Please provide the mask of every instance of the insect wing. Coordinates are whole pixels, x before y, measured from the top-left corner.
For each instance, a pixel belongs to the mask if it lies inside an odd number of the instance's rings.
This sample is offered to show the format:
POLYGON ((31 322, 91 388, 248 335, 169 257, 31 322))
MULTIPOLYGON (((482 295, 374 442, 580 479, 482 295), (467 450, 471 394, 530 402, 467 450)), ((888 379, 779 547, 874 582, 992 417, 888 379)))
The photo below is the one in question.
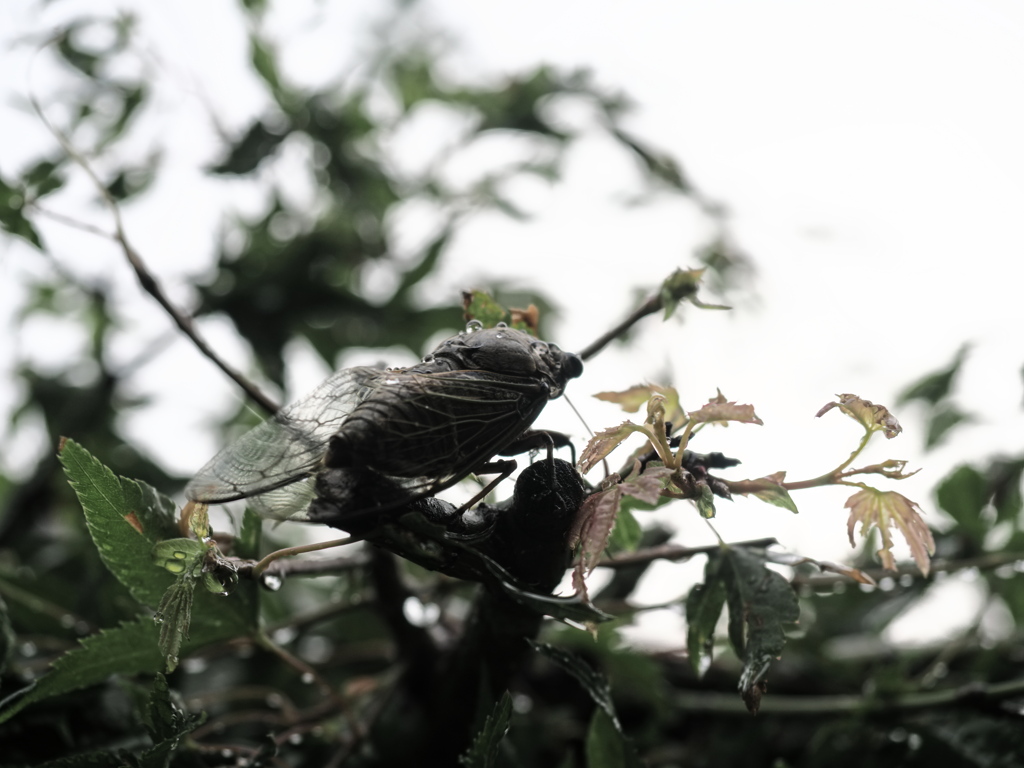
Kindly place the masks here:
POLYGON ((371 391, 368 385, 385 372, 371 367, 354 367, 335 373, 304 398, 279 411, 275 416, 252 429, 220 452, 204 466, 186 488, 185 494, 190 500, 207 503, 222 503, 265 493, 305 478, 319 469, 330 439, 339 429, 350 413, 371 391))
POLYGON ((408 374, 409 380, 403 388, 410 393, 415 392, 417 420, 409 410, 405 410, 383 424, 378 436, 378 444, 385 447, 384 453, 393 456, 415 456, 423 471, 419 480, 404 485, 417 489, 429 488, 432 494, 457 482, 479 467, 515 439, 537 418, 547 401, 547 389, 538 380, 474 370, 460 370, 426 375, 408 374))

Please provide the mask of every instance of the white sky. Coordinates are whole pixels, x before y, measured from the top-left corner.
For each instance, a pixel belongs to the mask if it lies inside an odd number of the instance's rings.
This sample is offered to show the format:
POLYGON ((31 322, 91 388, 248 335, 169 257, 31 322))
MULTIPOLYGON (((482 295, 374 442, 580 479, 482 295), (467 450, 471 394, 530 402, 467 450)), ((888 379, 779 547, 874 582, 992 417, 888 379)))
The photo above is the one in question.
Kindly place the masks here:
MULTIPOLYGON (((684 324, 649 319, 630 348, 601 356, 569 392, 594 429, 617 424, 623 415, 586 395, 670 374, 689 407, 696 408, 719 387, 732 399, 754 403, 765 427, 743 426, 702 436, 697 449, 723 451, 743 458, 742 477, 788 469, 790 480, 815 476, 844 460, 859 431, 836 412, 818 422, 812 415, 837 392, 852 392, 890 406, 906 383, 947 363, 963 341, 975 344, 957 394, 979 421, 936 454, 922 455, 923 426, 914 411, 895 411, 906 429, 901 438, 872 448, 863 462, 901 457, 924 470, 911 481, 887 485, 920 502, 936 524, 930 490, 952 465, 999 451, 1020 452, 1024 309, 1020 297, 1024 243, 1024 6, 1012 1, 764 2, 487 2, 432 0, 424 13, 457 41, 448 71, 468 76, 519 72, 540 62, 593 69, 599 84, 628 93, 637 104, 628 126, 635 134, 675 154, 699 188, 729 207, 736 241, 755 260, 757 302, 746 300, 729 314, 683 309, 684 324)), ((246 41, 233 4, 193 0, 162 4, 4 0, 0 13, 5 60, 0 126, 0 171, 10 174, 51 141, 33 118, 11 106, 27 90, 28 50, 8 46, 18 35, 57 24, 82 9, 135 8, 157 77, 159 117, 149 120, 149 134, 169 140, 163 178, 154 196, 125 210, 129 235, 180 302, 189 303, 189 284, 212 261, 214 229, 224 205, 251 211, 260 199, 242 185, 207 181, 199 169, 216 156, 209 113, 235 131, 265 102, 257 81, 244 71, 246 41)), ((691 252, 710 232, 688 205, 670 200, 640 211, 621 205, 631 183, 628 165, 596 138, 574 150, 564 185, 523 184, 516 197, 535 217, 527 224, 481 217, 462 233, 431 287, 439 296, 501 276, 542 286, 565 307, 555 342, 579 349, 629 310, 632 287, 653 287, 676 266, 696 266, 691 252)), ((156 397, 153 406, 125 420, 125 431, 183 474, 200 467, 216 446, 204 427, 238 395, 186 345, 179 342, 136 383, 137 391, 156 397)), ((265 30, 283 46, 288 76, 318 82, 354 60, 365 47, 366 19, 379 18, 380 3, 277 3, 265 30)), ((773 535, 801 554, 834 559, 847 555, 843 490, 799 493, 799 517, 752 500, 720 504, 716 526, 726 540, 773 535)), ((76 232, 49 225, 43 229, 57 259, 80 274, 103 275, 117 286, 125 318, 149 341, 162 335, 168 322, 140 293, 114 248, 76 232)), ((7 346, 58 363, 74 351, 73 324, 37 324, 7 346)), ((9 318, 20 299, 19 282, 47 268, 36 254, 15 245, 0 263, 0 312, 9 318)), ((326 372, 298 348, 291 374, 292 396, 312 388, 326 372)), ((44 447, 25 433, 7 436, 6 466, 22 467, 44 447)), ((247 359, 225 323, 212 320, 203 325, 213 341, 241 365, 247 359)), ((680 541, 702 545, 712 537, 695 515, 681 523, 680 541)), ((540 423, 581 433, 566 407, 556 403, 540 423)), ((31 75, 37 89, 46 94, 53 72, 40 56, 31 75)), ((0 407, 8 409, 18 396, 10 388, 0 394, 0 407)), ((68 213, 84 195, 84 184, 68 196, 68 213)), ((93 209, 84 216, 106 228, 105 216, 93 209)), ((420 136, 402 149, 415 156, 420 136)))

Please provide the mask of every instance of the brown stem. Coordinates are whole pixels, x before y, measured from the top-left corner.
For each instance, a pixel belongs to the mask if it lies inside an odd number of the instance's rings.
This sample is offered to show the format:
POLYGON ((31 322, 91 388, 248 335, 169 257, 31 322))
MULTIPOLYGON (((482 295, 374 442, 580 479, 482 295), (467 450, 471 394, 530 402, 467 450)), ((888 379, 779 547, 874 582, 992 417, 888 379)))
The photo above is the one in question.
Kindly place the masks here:
MULTIPOLYGON (((597 564, 598 567, 617 568, 644 563, 660 559, 677 561, 719 550, 721 545, 715 544, 701 547, 685 547, 677 545, 666 545, 644 549, 612 558, 605 558, 597 564)), ((777 543, 776 538, 764 538, 730 543, 729 546, 763 548, 777 543)))
POLYGON ((641 319, 660 310, 663 306, 661 295, 655 294, 647 299, 642 305, 632 312, 629 316, 616 326, 604 334, 578 353, 581 359, 585 361, 596 355, 615 339, 624 334, 641 319))

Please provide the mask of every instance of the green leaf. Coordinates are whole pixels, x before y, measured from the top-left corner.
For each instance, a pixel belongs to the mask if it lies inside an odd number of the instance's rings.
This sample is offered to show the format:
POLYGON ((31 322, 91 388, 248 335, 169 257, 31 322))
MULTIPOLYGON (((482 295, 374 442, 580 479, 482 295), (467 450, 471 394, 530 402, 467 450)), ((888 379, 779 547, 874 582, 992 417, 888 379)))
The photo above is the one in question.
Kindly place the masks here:
POLYGON ((905 389, 897 399, 897 404, 901 405, 914 400, 921 400, 934 406, 941 400, 949 395, 957 375, 964 361, 970 345, 964 345, 956 354, 950 365, 944 369, 927 375, 905 389))
POLYGON ((1022 475, 1024 477, 1024 458, 1019 458, 1009 459, 997 459, 992 462, 986 473, 987 483, 992 495, 992 502, 996 508, 998 521, 1012 520, 1016 521, 1019 513, 1024 505, 1021 492, 1022 475))
POLYGON ((72 487, 75 491, 83 508, 88 529, 104 564, 140 603, 153 607, 159 603, 171 580, 167 574, 153 567, 150 554, 153 546, 166 531, 166 504, 151 487, 144 487, 132 480, 118 477, 76 442, 68 440, 63 443, 59 456, 72 487))
POLYGON ((738 687, 750 711, 756 713, 764 687, 764 680, 772 661, 781 655, 785 642, 784 625, 797 622, 799 615, 799 606, 796 595, 786 579, 766 567, 765 558, 755 551, 739 547, 728 547, 708 557, 723 559, 719 571, 724 582, 729 610, 729 636, 737 655, 743 660, 743 666, 738 687))
POLYGON ((586 739, 586 768, 639 768, 642 764, 632 744, 622 733, 616 722, 602 708, 596 708, 589 724, 586 739))
POLYGON ((714 557, 708 559, 705 569, 705 583, 696 585, 691 590, 686 601, 687 645, 690 664, 698 678, 702 676, 710 666, 713 656, 714 632, 726 600, 726 588, 719 572, 723 562, 722 558, 714 557))
POLYGON ((0 227, 11 234, 26 240, 37 248, 42 248, 41 240, 34 227, 24 214, 25 195, 24 191, 16 189, 7 183, 0 176, 0 227))
POLYGON ((502 590, 515 602, 538 613, 562 620, 568 620, 586 624, 593 623, 600 623, 612 620, 614 617, 601 611, 583 600, 580 596, 564 597, 540 594, 518 588, 509 581, 504 579, 499 582, 502 590))
POLYGON ((262 527, 262 520, 254 510, 247 508, 244 513, 241 528, 235 543, 235 553, 239 557, 245 559, 258 559, 260 554, 262 527))
POLYGON ((512 709, 512 698, 507 690, 496 704, 493 711, 487 718, 482 728, 476 735, 469 749, 459 759, 460 765, 470 768, 493 768, 496 764, 498 752, 502 740, 509 730, 509 725, 512 709))
POLYGON ((493 327, 504 319, 508 314, 507 310, 488 294, 482 291, 473 291, 464 294, 463 298, 464 314, 467 320, 477 320, 487 328, 493 327))
POLYGON ((713 491, 706 483, 701 483, 699 486, 701 490, 701 494, 696 501, 697 508, 702 517, 706 519, 714 518, 716 514, 713 491))
POLYGON ((777 485, 755 492, 753 495, 757 498, 769 504, 785 509, 794 513, 798 513, 799 511, 787 490, 782 485, 777 485))
POLYGON ((14 646, 16 639, 6 604, 0 596, 0 674, 6 669, 6 664, 9 657, 14 646))
POLYGON ((975 469, 967 465, 962 465, 957 468, 941 482, 936 491, 937 504, 956 521, 961 532, 976 543, 981 544, 990 526, 981 514, 988 502, 990 496, 986 479, 975 469))
POLYGON ((170 690, 164 675, 157 673, 147 707, 142 713, 144 724, 155 745, 169 744, 172 749, 176 747, 181 736, 190 732, 200 725, 205 719, 205 714, 188 714, 178 709, 171 700, 170 690))
POLYGON ((612 554, 635 551, 639 544, 643 533, 641 526, 634 515, 624 506, 620 506, 612 532, 607 544, 607 550, 612 554))
POLYGON ((244 175, 250 173, 256 169, 262 161, 274 153, 287 134, 272 131, 262 122, 257 120, 241 138, 234 143, 225 159, 208 169, 211 173, 218 174, 244 175))
POLYGON ((154 620, 159 623, 160 629, 158 641, 160 651, 164 658, 167 672, 171 672, 177 667, 181 645, 189 636, 196 582, 195 576, 190 571, 182 574, 167 590, 157 610, 154 620))
POLYGON ((975 421, 972 416, 962 411, 951 403, 943 403, 935 406, 930 416, 925 443, 925 448, 930 449, 936 447, 956 425, 975 421))
POLYGON ((532 641, 527 641, 534 649, 551 660, 577 680, 597 706, 607 714, 616 729, 620 728, 612 699, 609 683, 605 675, 592 667, 579 656, 563 649, 546 643, 539 643, 532 641))
POLYGON ((268 43, 254 34, 250 37, 251 57, 254 68, 275 95, 279 94, 283 88, 273 49, 268 43))
POLYGON ((80 641, 80 647, 65 654, 54 662, 49 672, 29 687, 17 692, 0 703, 0 723, 5 722, 30 704, 53 696, 99 684, 113 674, 155 673, 161 669, 162 659, 157 644, 158 630, 150 618, 141 618, 133 622, 123 623, 115 628, 102 630, 80 641))

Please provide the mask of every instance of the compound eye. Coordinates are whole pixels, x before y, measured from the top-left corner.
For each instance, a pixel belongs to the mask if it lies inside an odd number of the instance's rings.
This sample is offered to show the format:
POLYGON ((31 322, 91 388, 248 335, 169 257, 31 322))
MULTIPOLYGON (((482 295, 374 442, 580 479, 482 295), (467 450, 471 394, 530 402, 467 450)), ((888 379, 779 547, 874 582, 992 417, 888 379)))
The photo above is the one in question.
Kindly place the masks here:
POLYGON ((563 372, 567 378, 577 378, 583 373, 583 362, 576 354, 566 354, 563 367, 563 372))

